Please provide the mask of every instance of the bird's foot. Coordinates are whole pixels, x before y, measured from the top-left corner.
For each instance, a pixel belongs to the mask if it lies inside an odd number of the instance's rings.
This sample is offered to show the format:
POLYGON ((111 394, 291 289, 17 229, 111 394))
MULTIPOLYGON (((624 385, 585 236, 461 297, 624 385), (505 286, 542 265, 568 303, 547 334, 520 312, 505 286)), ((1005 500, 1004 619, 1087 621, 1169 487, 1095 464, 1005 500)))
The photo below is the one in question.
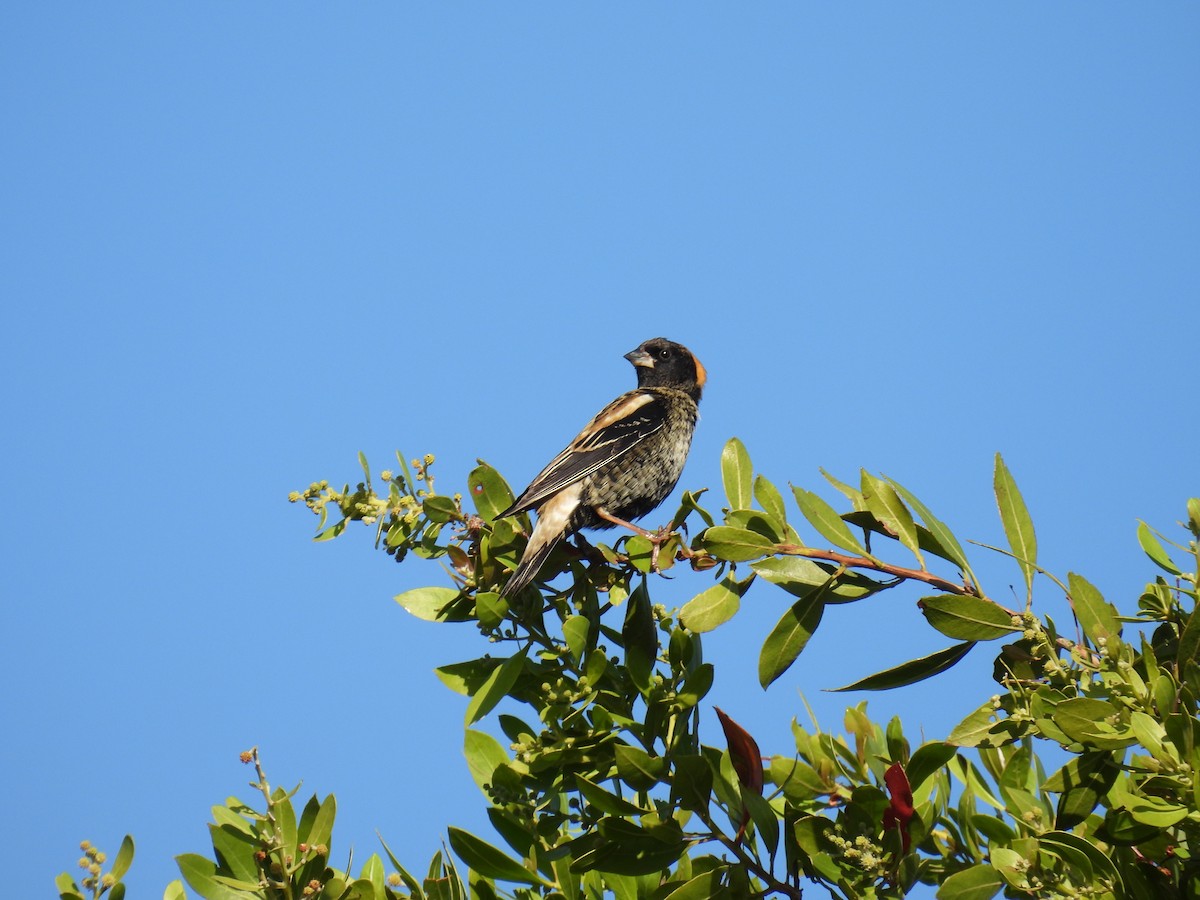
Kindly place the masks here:
POLYGON ((648 530, 613 515, 601 507, 596 507, 595 512, 601 518, 615 525, 623 527, 644 538, 651 544, 651 553, 650 570, 655 573, 659 573, 658 559, 662 544, 668 539, 673 532, 669 525, 664 526, 655 531, 648 530))

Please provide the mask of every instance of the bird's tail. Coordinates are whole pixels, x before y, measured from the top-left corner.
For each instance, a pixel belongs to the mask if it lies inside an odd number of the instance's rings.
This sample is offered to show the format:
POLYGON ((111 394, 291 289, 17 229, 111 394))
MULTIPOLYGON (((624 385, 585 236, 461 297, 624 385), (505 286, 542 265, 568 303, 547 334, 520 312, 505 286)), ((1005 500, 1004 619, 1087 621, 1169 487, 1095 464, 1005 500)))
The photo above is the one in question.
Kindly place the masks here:
POLYGON ((510 598, 516 595, 532 582, 560 540, 559 534, 539 534, 539 529, 535 527, 520 561, 515 571, 500 593, 502 597, 510 598))

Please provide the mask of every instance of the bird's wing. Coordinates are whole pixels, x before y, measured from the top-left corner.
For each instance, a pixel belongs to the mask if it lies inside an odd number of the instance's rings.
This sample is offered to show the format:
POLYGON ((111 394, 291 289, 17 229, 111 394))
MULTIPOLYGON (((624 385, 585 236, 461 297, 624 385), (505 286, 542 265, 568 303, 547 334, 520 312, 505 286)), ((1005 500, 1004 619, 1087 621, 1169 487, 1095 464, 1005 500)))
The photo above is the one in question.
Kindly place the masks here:
POLYGON ((625 454, 639 442, 664 427, 666 420, 664 399, 649 391, 635 390, 620 396, 598 413, 572 442, 546 466, 512 505, 500 515, 505 516, 536 507, 557 492, 625 454))

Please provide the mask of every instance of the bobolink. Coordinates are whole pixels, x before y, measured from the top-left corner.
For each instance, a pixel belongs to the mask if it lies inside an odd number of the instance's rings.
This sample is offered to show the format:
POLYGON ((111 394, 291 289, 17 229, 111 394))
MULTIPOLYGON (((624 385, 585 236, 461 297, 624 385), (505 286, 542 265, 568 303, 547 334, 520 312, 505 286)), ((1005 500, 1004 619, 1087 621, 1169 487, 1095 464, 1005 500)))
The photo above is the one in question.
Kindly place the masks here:
POLYGON ((617 524, 644 533, 630 522, 652 511, 671 493, 684 467, 698 415, 698 404, 706 378, 705 369, 687 348, 663 338, 653 338, 624 356, 635 368, 639 386, 608 404, 541 472, 501 517, 536 508, 538 519, 519 564, 500 594, 511 597, 531 583, 559 540, 582 528, 610 528, 617 524))

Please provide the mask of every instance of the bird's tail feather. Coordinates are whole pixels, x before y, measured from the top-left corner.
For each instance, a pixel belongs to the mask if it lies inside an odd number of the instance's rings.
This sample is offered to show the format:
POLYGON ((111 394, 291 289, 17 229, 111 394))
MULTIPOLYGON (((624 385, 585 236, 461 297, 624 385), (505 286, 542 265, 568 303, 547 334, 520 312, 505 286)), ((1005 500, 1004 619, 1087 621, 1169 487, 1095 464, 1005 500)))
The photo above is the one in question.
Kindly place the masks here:
POLYGON ((536 528, 515 571, 500 593, 502 597, 509 598, 516 595, 533 581, 559 541, 559 536, 538 535, 536 528))

